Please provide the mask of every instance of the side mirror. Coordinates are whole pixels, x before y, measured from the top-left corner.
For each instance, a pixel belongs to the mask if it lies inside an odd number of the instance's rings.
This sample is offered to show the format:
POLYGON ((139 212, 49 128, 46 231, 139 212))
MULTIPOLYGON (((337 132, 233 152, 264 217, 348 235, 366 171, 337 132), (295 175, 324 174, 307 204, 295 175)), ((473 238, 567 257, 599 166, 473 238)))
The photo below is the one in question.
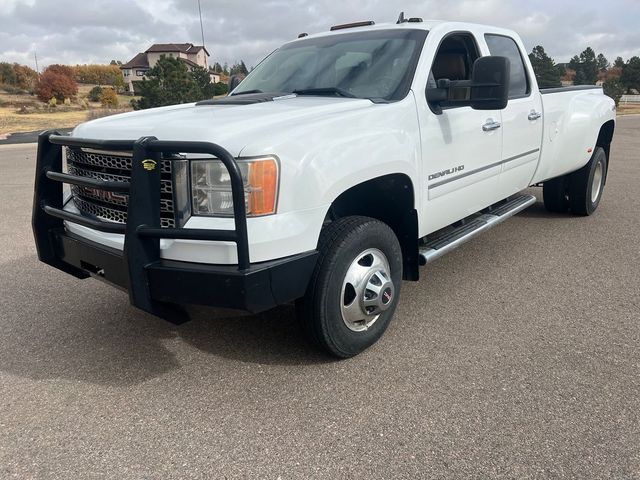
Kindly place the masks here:
POLYGON ((494 56, 479 57, 474 63, 471 85, 470 98, 470 107, 476 110, 501 110, 507 107, 508 101, 508 97, 510 74, 510 63, 508 57, 494 56))
POLYGON ((242 79, 241 77, 237 75, 232 75, 234 76, 231 76, 228 82, 228 92, 230 93, 241 83, 242 79))

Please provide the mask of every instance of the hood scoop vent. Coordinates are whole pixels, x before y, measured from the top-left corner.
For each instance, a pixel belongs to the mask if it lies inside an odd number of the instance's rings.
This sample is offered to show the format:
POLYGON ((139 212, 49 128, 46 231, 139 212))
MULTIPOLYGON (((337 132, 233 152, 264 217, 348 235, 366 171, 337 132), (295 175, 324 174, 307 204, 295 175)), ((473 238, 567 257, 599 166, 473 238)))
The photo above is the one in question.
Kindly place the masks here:
POLYGON ((254 93, 250 94, 233 95, 218 99, 207 100, 196 103, 196 106, 217 105, 248 105, 258 103, 270 102, 277 98, 288 94, 278 93, 254 93))

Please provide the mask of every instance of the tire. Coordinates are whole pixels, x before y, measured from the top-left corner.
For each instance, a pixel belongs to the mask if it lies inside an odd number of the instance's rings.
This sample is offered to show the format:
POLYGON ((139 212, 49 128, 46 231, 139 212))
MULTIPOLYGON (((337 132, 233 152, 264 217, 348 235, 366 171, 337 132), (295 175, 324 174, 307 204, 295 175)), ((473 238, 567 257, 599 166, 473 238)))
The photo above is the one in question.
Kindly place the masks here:
POLYGON ((320 235, 318 247, 320 254, 305 296, 296 303, 298 317, 305 335, 316 346, 327 353, 340 358, 348 358, 358 354, 376 342, 386 330, 392 318, 399 299, 402 277, 402 251, 396 235, 385 223, 368 217, 352 216, 336 220, 324 227, 320 235))
POLYGON ((543 199, 545 208, 550 212, 559 213, 567 213, 569 209, 569 204, 567 179, 566 175, 561 177, 555 178, 544 182, 543 187, 543 199))
POLYGON ((569 197, 570 209, 572 213, 576 215, 587 216, 595 212, 601 199, 604 188, 607 170, 607 158, 605 150, 600 147, 596 147, 591 159, 584 167, 568 176, 569 197))

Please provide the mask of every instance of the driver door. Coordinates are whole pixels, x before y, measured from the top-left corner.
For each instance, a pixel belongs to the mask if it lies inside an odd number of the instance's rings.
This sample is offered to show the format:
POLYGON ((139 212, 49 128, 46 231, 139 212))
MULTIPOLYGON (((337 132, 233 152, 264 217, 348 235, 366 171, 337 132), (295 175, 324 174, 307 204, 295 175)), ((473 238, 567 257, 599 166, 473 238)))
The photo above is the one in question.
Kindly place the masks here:
MULTIPOLYGON (((501 111, 474 111, 468 104, 468 91, 452 92, 453 102, 441 104, 441 112, 428 103, 425 95, 417 96, 418 112, 421 130, 423 173, 427 180, 421 186, 427 191, 423 196, 423 222, 421 232, 427 234, 451 224, 494 203, 501 170, 500 161, 502 146, 501 111)), ((433 61, 427 87, 435 86, 438 79, 457 80, 471 80, 473 62, 481 55, 473 34, 456 32, 445 37, 439 46, 433 61)))

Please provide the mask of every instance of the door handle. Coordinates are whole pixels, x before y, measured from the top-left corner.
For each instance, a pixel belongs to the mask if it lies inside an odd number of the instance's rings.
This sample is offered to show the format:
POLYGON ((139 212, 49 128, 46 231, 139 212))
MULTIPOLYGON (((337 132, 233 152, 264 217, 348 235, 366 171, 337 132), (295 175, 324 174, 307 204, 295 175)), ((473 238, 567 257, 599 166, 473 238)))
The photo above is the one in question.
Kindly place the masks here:
POLYGON ((482 127, 483 131, 487 132, 499 129, 502 126, 499 122, 491 120, 487 121, 482 127))
POLYGON ((528 116, 528 120, 533 121, 534 121, 542 117, 542 113, 532 110, 529 114, 528 116))

